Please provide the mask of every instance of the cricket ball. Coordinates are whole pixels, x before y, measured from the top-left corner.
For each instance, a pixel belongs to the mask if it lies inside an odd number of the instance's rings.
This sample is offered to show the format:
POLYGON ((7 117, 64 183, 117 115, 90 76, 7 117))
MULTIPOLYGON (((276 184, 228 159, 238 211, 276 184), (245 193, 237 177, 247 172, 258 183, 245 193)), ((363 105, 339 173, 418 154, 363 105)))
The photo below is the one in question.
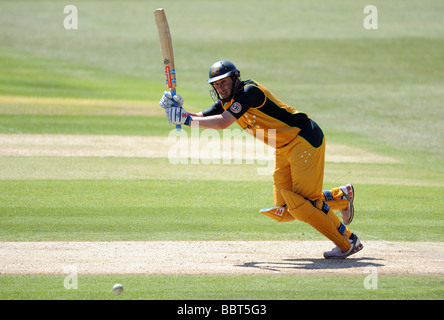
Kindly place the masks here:
POLYGON ((112 289, 114 294, 119 295, 122 293, 123 293, 124 288, 123 287, 121 284, 116 284, 112 287, 114 288, 112 289))

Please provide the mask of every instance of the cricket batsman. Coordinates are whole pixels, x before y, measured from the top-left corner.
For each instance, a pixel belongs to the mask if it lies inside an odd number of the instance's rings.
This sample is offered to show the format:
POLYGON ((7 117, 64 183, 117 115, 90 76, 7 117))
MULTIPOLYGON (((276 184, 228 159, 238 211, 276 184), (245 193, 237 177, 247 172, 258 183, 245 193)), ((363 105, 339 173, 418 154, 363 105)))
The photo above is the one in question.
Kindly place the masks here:
POLYGON ((179 95, 172 96, 166 91, 159 103, 166 111, 170 124, 190 125, 195 122, 200 128, 217 129, 225 129, 235 122, 250 134, 276 149, 275 168, 273 175, 274 205, 270 208, 258 211, 279 222, 302 221, 310 225, 334 243, 337 247, 324 253, 325 259, 343 259, 361 250, 363 246, 357 236, 345 226, 352 222, 354 214, 354 193, 353 186, 349 184, 328 190, 322 190, 323 183, 325 154, 325 138, 322 130, 307 114, 287 105, 261 84, 251 79, 242 81, 240 77, 240 71, 230 61, 219 61, 210 66, 208 82, 212 87, 211 91, 214 103, 211 107, 198 113, 186 112, 183 107, 184 99, 179 95), (341 210, 342 222, 336 215, 333 210, 341 210), (173 106, 175 100, 178 106, 173 106))

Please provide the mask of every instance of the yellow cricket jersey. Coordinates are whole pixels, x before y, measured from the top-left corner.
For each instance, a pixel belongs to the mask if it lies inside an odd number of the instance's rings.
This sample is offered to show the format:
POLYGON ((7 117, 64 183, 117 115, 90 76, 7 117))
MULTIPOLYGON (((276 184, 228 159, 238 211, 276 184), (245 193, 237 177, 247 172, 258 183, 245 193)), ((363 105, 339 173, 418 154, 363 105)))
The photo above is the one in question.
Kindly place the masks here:
POLYGON ((234 96, 231 101, 224 103, 218 101, 208 109, 202 112, 204 116, 219 114, 227 110, 237 119, 236 121, 245 131, 262 140, 267 144, 273 147, 278 148, 284 147, 293 141, 302 129, 311 122, 307 115, 289 106, 283 102, 264 86, 250 79, 242 82, 242 86, 234 96))

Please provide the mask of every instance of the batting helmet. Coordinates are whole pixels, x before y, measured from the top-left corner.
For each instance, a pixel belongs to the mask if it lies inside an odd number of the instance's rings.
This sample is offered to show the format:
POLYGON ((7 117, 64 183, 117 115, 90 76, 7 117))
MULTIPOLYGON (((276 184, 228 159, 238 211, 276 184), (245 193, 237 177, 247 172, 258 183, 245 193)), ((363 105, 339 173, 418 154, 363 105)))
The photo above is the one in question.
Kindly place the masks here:
POLYGON ((228 61, 223 60, 215 63, 210 67, 209 74, 209 78, 206 83, 212 84, 214 82, 219 80, 230 76, 234 76, 239 77, 240 75, 240 71, 236 68, 234 64, 228 61))

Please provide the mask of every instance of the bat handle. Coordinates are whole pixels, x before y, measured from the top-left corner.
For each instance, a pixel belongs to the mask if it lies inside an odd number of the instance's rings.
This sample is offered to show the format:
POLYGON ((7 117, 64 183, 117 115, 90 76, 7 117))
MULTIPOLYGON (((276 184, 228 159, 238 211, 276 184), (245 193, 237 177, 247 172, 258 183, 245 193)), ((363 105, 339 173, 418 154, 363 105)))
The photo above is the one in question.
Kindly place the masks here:
MULTIPOLYGON (((176 131, 179 132, 181 131, 181 126, 180 124, 176 124, 176 131)), ((171 89, 170 92, 173 98, 174 95, 176 95, 176 90, 171 89)), ((173 99, 174 105, 175 107, 179 107, 178 106, 177 102, 173 99)))

